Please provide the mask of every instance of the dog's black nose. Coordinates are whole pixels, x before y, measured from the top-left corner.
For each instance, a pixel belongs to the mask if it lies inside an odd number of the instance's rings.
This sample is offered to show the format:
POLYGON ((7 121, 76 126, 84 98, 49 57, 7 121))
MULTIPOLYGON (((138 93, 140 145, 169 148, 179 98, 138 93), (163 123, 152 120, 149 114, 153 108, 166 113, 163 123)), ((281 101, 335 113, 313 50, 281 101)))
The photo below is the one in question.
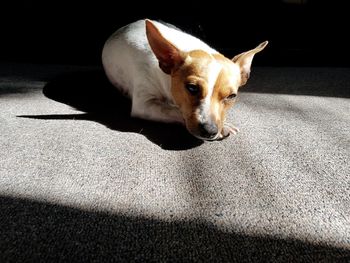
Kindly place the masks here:
POLYGON ((201 137, 210 139, 215 137, 216 136, 218 132, 218 128, 216 124, 213 122, 206 122, 202 123, 199 123, 199 129, 200 135, 201 137))

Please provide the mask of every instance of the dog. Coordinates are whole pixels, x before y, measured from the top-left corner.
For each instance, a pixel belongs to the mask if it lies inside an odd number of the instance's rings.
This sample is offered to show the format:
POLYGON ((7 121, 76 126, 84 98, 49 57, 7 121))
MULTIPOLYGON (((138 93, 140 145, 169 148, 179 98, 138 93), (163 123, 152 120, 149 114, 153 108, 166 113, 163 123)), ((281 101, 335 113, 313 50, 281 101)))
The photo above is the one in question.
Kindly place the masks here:
POLYGON ((129 24, 119 29, 106 40, 102 52, 102 64, 106 75, 110 82, 131 99, 131 116, 154 121, 182 123, 193 136, 206 141, 220 140, 238 132, 237 128, 226 122, 225 116, 228 109, 234 105, 239 87, 244 85, 248 80, 254 55, 264 49, 269 41, 263 42, 255 48, 229 59, 199 39, 178 29, 170 24, 144 19, 129 24))

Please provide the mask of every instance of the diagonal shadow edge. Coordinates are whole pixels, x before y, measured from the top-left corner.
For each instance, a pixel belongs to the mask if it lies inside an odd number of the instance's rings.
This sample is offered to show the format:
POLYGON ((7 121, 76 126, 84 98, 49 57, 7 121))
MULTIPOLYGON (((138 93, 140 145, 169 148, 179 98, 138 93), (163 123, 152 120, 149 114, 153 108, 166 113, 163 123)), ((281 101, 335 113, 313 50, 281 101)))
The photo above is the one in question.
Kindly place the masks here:
POLYGON ((2 212, 0 216, 0 245, 1 249, 0 258, 1 262, 21 262, 31 260, 47 261, 51 260, 62 261, 68 260, 110 262, 151 261, 167 261, 171 260, 209 262, 259 262, 263 261, 276 262, 342 262, 350 257, 350 249, 315 244, 293 239, 284 239, 260 236, 253 236, 236 233, 232 231, 222 231, 209 222, 199 219, 195 219, 188 221, 166 221, 138 216, 86 211, 75 208, 7 196, 0 196, 0 208, 2 212))

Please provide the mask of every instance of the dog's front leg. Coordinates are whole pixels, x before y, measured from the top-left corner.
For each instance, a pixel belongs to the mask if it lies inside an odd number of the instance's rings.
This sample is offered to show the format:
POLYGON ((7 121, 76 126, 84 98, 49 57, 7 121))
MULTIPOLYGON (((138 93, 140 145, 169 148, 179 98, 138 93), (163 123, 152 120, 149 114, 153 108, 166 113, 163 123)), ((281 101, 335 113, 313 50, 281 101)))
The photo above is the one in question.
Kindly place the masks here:
POLYGON ((181 113, 177 107, 169 104, 166 101, 155 98, 140 98, 134 97, 132 103, 131 117, 135 117, 150 120, 171 123, 177 123, 184 124, 184 120, 181 113))
POLYGON ((218 138, 218 140, 220 140, 224 139, 230 135, 232 134, 234 135, 238 133, 239 131, 239 129, 231 124, 230 124, 226 122, 225 122, 220 135, 218 138))

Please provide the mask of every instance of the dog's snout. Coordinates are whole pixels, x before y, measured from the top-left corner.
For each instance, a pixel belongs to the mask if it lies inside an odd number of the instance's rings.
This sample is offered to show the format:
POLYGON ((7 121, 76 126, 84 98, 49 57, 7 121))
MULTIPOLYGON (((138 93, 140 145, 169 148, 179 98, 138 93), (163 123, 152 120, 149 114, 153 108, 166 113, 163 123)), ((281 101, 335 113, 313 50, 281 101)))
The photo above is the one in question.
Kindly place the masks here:
POLYGON ((215 137, 216 136, 218 132, 218 128, 216 124, 213 122, 202 122, 204 123, 199 123, 199 130, 200 134, 202 137, 210 139, 215 137))

